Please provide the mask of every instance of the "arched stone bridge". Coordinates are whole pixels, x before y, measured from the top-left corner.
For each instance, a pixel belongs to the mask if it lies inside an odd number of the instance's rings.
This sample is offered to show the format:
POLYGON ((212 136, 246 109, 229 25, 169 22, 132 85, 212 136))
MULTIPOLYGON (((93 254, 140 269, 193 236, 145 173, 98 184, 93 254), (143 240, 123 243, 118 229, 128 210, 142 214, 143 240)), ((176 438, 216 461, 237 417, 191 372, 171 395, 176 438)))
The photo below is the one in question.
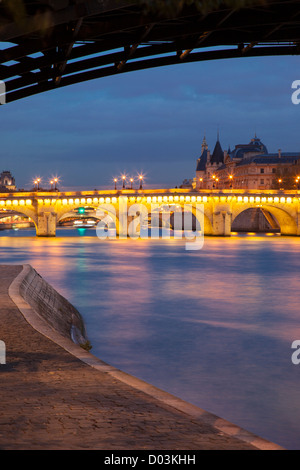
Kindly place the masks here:
POLYGON ((128 225, 146 211, 150 214, 154 207, 169 207, 171 212, 175 206, 178 210, 186 208, 193 213, 199 222, 204 235, 225 236, 230 236, 233 221, 243 212, 248 209, 260 207, 274 216, 278 223, 282 235, 300 236, 300 191, 258 191, 230 190, 218 191, 204 190, 196 191, 176 188, 175 189, 135 190, 109 191, 58 192, 53 191, 45 192, 27 192, 5 193, 0 194, 0 210, 9 209, 30 217, 35 224, 37 236, 46 237, 55 237, 58 223, 71 212, 81 207, 98 209, 99 218, 104 215, 109 215, 115 223, 117 235, 128 236, 128 225))

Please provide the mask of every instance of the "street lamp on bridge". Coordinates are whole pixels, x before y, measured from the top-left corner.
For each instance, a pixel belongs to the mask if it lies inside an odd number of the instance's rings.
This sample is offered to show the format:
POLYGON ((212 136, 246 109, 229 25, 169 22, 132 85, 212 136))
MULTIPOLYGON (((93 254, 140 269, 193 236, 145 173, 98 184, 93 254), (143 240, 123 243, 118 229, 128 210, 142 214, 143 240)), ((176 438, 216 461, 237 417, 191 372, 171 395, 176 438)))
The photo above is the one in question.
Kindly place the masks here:
POLYGON ((142 190, 143 188, 143 179, 144 179, 143 175, 139 175, 139 179, 140 183, 139 189, 142 190))

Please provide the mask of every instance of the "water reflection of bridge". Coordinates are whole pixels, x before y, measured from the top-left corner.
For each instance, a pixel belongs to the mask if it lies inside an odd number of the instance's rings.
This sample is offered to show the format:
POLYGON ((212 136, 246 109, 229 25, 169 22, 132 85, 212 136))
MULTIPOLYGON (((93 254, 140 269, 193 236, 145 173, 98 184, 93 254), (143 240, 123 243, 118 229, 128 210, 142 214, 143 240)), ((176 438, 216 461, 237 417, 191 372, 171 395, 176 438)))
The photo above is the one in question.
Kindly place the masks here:
POLYGON ((300 236, 300 191, 279 191, 232 190, 216 191, 206 190, 196 191, 176 188, 172 189, 105 191, 63 192, 39 192, 25 193, 21 192, 0 194, 0 208, 17 212, 31 218, 36 228, 37 236, 55 236, 57 225, 64 219, 77 213, 78 209, 82 211, 96 211, 95 215, 99 220, 105 217, 109 218, 116 230, 117 234, 128 235, 128 226, 136 221, 136 228, 150 214, 162 212, 172 214, 184 211, 190 212, 195 220, 199 221, 201 229, 205 235, 230 236, 232 230, 232 226, 239 216, 250 209, 261 209, 275 221, 283 235, 300 236))

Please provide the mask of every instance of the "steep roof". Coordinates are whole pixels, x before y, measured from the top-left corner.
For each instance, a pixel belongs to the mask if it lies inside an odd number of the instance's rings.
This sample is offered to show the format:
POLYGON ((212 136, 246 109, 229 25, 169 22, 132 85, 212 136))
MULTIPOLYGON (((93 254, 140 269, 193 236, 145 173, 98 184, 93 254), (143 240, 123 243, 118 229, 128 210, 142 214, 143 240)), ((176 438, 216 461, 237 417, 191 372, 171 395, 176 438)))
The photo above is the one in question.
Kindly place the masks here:
POLYGON ((204 171, 206 170, 207 158, 207 149, 204 149, 201 156, 197 161, 197 166, 196 171, 204 171))
POLYGON ((217 141, 211 158, 211 163, 215 163, 219 164, 220 163, 224 163, 224 153, 223 151, 220 143, 218 139, 217 141))

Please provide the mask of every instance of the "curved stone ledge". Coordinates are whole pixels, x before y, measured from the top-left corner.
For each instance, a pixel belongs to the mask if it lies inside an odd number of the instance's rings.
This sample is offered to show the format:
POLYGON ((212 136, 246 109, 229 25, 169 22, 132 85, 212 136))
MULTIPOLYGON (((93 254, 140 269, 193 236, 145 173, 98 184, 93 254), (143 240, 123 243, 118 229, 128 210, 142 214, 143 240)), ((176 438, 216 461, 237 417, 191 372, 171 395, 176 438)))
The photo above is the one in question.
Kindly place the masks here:
POLYGON ((36 314, 43 318, 51 327, 63 336, 71 340, 77 344, 84 345, 88 343, 84 322, 78 310, 67 300, 62 296, 49 284, 29 265, 24 265, 22 278, 19 287, 19 292, 23 299, 29 304, 36 314))

